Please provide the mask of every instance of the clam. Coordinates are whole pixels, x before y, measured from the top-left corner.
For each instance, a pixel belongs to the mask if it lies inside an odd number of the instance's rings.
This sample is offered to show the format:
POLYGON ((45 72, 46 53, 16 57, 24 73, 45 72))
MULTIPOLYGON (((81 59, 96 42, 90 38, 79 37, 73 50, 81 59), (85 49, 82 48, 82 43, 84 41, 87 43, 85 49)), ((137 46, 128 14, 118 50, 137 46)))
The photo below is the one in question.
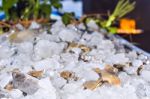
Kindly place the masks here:
POLYGON ((112 66, 108 65, 106 65, 104 69, 106 71, 113 74, 117 74, 118 73, 118 69, 112 66))
POLYGON ((68 46, 65 50, 65 52, 69 52, 70 50, 74 48, 78 48, 78 44, 74 42, 70 42, 69 41, 68 46))
POLYGON ((95 81, 88 81, 83 84, 84 89, 94 90, 95 89, 102 85, 102 83, 103 83, 101 79, 99 79, 95 81))
POLYGON ((13 90, 14 87, 13 86, 12 82, 10 82, 5 86, 4 90, 5 89, 9 91, 13 90))
MULTIPOLYGON (((123 71, 125 69, 123 68, 127 66, 119 64, 115 64, 112 66, 118 69, 118 71, 123 71)), ((128 65, 129 65, 129 64, 128 63, 128 65)))
POLYGON ((40 71, 30 71, 28 74, 36 78, 39 78, 43 76, 43 71, 42 70, 40 71))
POLYGON ((140 66, 137 70, 137 75, 140 75, 142 70, 143 70, 143 66, 140 66))
POLYGON ((64 71, 60 73, 60 76, 65 79, 67 80, 72 77, 73 73, 72 75, 72 72, 68 71, 64 71))
POLYGON ((102 80, 107 82, 112 85, 119 86, 121 82, 119 78, 115 75, 104 71, 101 72, 102 78, 102 80))
POLYGON ((85 45, 82 44, 78 46, 85 54, 91 51, 91 48, 85 45))
POLYGON ((76 77, 74 72, 66 71, 62 71, 60 74, 61 77, 67 80, 72 79, 76 81, 77 79, 78 81, 78 77, 76 77))
POLYGON ((71 42, 71 44, 70 42, 66 50, 66 52, 67 52, 74 48, 79 48, 84 52, 82 53, 86 53, 85 54, 91 51, 91 48, 85 45, 76 43, 75 42, 71 42))
POLYGON ((98 68, 94 68, 93 70, 100 75, 100 76, 102 80, 102 81, 107 82, 112 85, 119 86, 121 83, 120 79, 114 74, 110 72, 108 72, 108 71, 104 69, 105 70, 101 70, 98 68))

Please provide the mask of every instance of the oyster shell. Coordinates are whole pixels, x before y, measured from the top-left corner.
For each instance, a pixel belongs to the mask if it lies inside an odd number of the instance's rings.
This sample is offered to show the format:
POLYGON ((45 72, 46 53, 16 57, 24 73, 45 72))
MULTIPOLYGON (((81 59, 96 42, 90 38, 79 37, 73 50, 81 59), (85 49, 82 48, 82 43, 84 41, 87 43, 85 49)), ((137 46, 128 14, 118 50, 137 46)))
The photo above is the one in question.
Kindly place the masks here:
POLYGON ((14 87, 12 83, 13 82, 11 82, 7 84, 4 89, 9 90, 7 91, 11 91, 14 87))
POLYGON ((39 78, 43 76, 43 71, 30 71, 28 74, 36 78, 39 78))
POLYGON ((95 89, 102 85, 102 83, 103 83, 101 79, 99 79, 95 81, 88 81, 83 84, 84 89, 94 90, 95 89))
POLYGON ((77 79, 78 81, 78 77, 76 77, 74 72, 66 71, 62 71, 60 74, 61 77, 67 80, 72 79, 76 81, 77 79))
POLYGON ((71 44, 69 41, 69 44, 66 50, 66 52, 68 52, 72 49, 75 48, 79 48, 84 52, 82 53, 87 53, 91 51, 91 48, 85 45, 76 43, 75 42, 71 42, 71 44))
POLYGON ((117 74, 118 73, 118 69, 112 66, 108 65, 106 65, 104 69, 106 71, 113 74, 117 74))
POLYGON ((93 70, 100 75, 100 76, 103 82, 104 81, 105 81, 112 85, 118 86, 122 83, 121 82, 119 78, 119 76, 118 78, 115 74, 111 73, 104 69, 105 70, 101 70, 98 68, 94 68, 93 70))

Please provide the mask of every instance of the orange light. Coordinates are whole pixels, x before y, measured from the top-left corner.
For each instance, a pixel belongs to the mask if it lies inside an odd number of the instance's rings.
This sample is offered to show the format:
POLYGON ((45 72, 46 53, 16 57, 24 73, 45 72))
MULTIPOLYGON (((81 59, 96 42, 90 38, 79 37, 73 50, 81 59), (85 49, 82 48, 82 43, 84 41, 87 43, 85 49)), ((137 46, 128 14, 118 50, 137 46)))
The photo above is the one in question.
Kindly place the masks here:
POLYGON ((142 33, 142 30, 138 29, 136 29, 136 21, 133 19, 121 19, 120 22, 120 28, 117 30, 118 34, 138 34, 142 33))

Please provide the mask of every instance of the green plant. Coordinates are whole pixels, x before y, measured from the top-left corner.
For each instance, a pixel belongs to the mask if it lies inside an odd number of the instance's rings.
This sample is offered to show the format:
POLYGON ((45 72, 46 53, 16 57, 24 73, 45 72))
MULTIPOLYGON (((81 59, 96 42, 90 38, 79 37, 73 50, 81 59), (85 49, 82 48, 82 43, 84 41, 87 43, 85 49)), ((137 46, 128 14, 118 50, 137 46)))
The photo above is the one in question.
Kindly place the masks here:
MULTIPOLYGON (((28 24, 28 20, 30 23, 30 19, 32 22, 32 20, 45 19, 49 21, 52 8, 53 7, 57 9, 63 8, 62 7, 62 3, 61 5, 60 0, 43 0, 41 3, 41 0, 2 0, 2 6, 0 9, 0 11, 4 11, 6 15, 6 19, 5 20, 9 22, 17 22, 21 20, 25 20, 25 24, 29 25, 28 24)), ((100 27, 105 29, 109 32, 114 33, 116 33, 118 28, 113 26, 113 25, 116 21, 124 16, 130 12, 135 8, 135 2, 131 2, 128 0, 119 0, 118 5, 117 3, 116 7, 112 13, 112 14, 109 15, 108 18, 104 18, 101 16, 99 16, 95 18, 91 17, 86 17, 83 21, 79 20, 79 22, 76 20, 73 13, 64 13, 62 17, 62 20, 65 25, 67 25, 71 23, 77 23, 82 22, 86 25, 91 19, 95 21, 100 27)))
POLYGON ((1 11, 4 11, 6 15, 6 20, 8 20, 11 16, 9 12, 11 8, 12 9, 14 5, 15 4, 19 1, 17 0, 2 0, 2 4, 1 11))
POLYGON ((135 2, 130 3, 130 1, 128 0, 119 0, 119 1, 113 13, 109 16, 108 20, 104 21, 101 25, 102 25, 102 27, 106 28, 111 26, 115 20, 122 18, 124 16, 130 12, 135 8, 135 2))
POLYGON ((74 15, 74 13, 64 13, 62 17, 62 22, 66 25, 70 24, 72 20, 75 20, 74 15))
POLYGON ((119 0, 113 12, 112 13, 112 14, 106 16, 106 15, 97 14, 95 15, 96 14, 92 15, 87 15, 82 19, 82 23, 83 21, 86 25, 90 20, 94 20, 95 22, 99 27, 104 29, 111 33, 117 33, 118 29, 118 27, 114 26, 115 23, 122 18, 127 14, 131 12, 133 10, 134 10, 136 2, 131 2, 128 0, 119 0))
POLYGON ((6 18, 5 20, 8 21, 29 20, 44 18, 49 19, 49 18, 51 11, 52 7, 56 8, 58 9, 62 7, 61 3, 59 1, 61 0, 43 0, 43 2, 40 2, 40 0, 2 0, 2 8, 1 6, 0 11, 4 11, 5 12, 6 18))
MULTIPOLYGON (((99 16, 93 15, 86 15, 86 17, 85 17, 79 21, 82 22, 86 25, 90 20, 94 20, 97 25, 98 23, 98 27, 99 25, 100 27, 105 29, 112 33, 116 33, 118 28, 113 26, 113 25, 116 21, 120 19, 130 12, 135 8, 135 2, 131 2, 128 0, 119 0, 117 4, 115 9, 114 9, 113 13, 109 15, 107 19, 105 18, 103 18, 103 16, 99 14, 96 14, 99 16)), ((74 18, 73 14, 69 13, 65 13, 62 17, 62 20, 65 25, 67 25, 71 23, 74 18)))

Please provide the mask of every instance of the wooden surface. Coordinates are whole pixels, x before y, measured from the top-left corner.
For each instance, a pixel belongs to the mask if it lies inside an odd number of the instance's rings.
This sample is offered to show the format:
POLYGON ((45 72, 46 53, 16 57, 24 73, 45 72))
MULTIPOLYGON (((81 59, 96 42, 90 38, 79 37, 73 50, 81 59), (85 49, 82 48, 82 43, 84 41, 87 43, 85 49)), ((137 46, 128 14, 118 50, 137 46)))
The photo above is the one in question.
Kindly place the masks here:
MULTIPOLYGON (((143 29, 144 31, 144 33, 140 35, 132 36, 132 41, 133 43, 137 43, 137 47, 138 46, 148 52, 150 52, 150 0, 134 0, 138 3, 136 3, 136 7, 135 10, 125 17, 132 18, 136 19, 137 23, 137 28, 143 29)), ((83 11, 85 14, 94 13, 107 13, 107 11, 113 11, 113 8, 114 10, 116 3, 117 5, 118 0, 83 0, 83 11)), ((124 37, 130 41, 129 36, 122 36, 124 37)))

